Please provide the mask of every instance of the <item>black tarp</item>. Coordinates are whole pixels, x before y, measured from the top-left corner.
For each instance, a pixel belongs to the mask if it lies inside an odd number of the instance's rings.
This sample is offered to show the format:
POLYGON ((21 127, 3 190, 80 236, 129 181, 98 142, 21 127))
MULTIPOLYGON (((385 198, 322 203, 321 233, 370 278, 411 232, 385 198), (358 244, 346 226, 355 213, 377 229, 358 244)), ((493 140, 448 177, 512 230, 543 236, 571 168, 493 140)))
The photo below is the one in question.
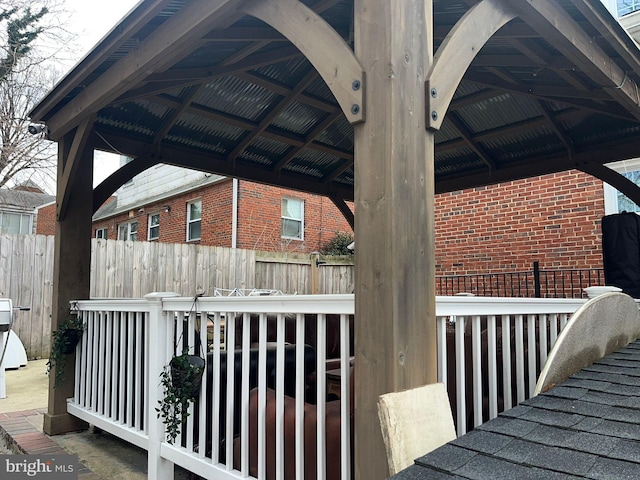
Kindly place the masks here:
POLYGON ((607 215, 602 218, 602 246, 605 281, 606 285, 619 287, 627 294, 634 298, 640 298, 640 214, 624 212, 617 214, 607 215))

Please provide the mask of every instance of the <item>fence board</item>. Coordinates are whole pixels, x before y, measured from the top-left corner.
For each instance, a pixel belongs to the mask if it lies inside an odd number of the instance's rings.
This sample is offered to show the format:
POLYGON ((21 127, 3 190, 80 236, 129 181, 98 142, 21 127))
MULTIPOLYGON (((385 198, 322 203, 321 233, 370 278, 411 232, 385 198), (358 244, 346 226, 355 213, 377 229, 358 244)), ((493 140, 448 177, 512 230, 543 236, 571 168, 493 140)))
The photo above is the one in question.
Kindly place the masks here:
MULTIPOLYGON (((311 256, 279 252, 275 253, 188 244, 175 244, 91 239, 91 283, 90 294, 92 298, 137 298, 153 291, 174 291, 183 296, 192 296, 198 293, 213 295, 214 288, 235 289, 248 289, 259 288, 280 290, 285 293, 309 293, 311 281, 309 280, 311 256)), ((0 235, 0 297, 12 298, 14 304, 31 307, 30 311, 16 312, 16 322, 14 330, 24 344, 29 359, 48 357, 50 348, 53 280, 54 237, 34 235, 0 235)), ((334 264, 324 264, 318 269, 320 293, 351 293, 353 289, 353 266, 346 263, 334 264)))

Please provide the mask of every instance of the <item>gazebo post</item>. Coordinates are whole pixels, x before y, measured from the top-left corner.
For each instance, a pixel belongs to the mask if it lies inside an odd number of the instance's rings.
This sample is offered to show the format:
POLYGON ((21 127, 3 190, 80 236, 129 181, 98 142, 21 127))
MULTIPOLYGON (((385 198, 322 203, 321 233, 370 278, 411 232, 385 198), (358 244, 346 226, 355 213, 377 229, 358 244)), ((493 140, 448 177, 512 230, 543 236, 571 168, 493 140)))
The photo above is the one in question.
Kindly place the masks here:
POLYGON ((355 370, 355 477, 361 480, 388 478, 386 455, 377 414, 378 395, 436 382, 437 376, 435 305, 434 202, 434 134, 425 127, 425 81, 432 62, 433 34, 432 2, 428 0, 406 0, 399 2, 384 0, 355 0, 354 17, 355 53, 366 74, 365 121, 355 126, 356 289, 355 370))
MULTIPOLYGON (((92 218, 93 144, 88 140, 91 133, 91 123, 86 122, 71 133, 64 136, 58 143, 57 206, 57 218, 55 236, 52 318, 52 331, 56 330, 58 323, 69 316, 70 300, 89 298, 90 289, 91 239, 92 218)), ((87 428, 87 423, 67 414, 66 400, 74 395, 74 382, 75 370, 69 367, 65 372, 65 381, 54 389, 55 376, 53 370, 49 379, 49 389, 48 410, 44 417, 43 429, 49 436, 87 428)), ((74 353, 67 362, 70 366, 74 365, 74 353)))

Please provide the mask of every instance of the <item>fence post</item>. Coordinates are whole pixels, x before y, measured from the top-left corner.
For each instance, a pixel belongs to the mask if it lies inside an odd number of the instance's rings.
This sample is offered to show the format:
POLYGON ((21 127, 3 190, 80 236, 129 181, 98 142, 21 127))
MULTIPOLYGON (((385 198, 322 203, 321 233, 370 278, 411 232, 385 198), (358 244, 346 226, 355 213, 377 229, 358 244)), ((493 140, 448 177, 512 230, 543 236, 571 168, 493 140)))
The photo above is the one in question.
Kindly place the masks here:
POLYGON ((539 262, 534 260, 533 264, 534 286, 535 294, 534 292, 535 298, 541 298, 540 274, 539 263, 539 262))
POLYGON ((149 339, 147 391, 149 396, 148 427, 148 479, 153 480, 174 480, 174 464, 160 456, 161 445, 164 438, 164 426, 157 416, 156 407, 163 394, 159 379, 163 369, 169 360, 171 352, 167 350, 168 339, 167 328, 163 313, 163 298, 180 296, 176 293, 172 292, 154 292, 144 296, 151 304, 149 309, 148 330, 149 339))
POLYGON ((317 252, 312 252, 310 255, 310 294, 319 294, 319 276, 320 254, 317 252))

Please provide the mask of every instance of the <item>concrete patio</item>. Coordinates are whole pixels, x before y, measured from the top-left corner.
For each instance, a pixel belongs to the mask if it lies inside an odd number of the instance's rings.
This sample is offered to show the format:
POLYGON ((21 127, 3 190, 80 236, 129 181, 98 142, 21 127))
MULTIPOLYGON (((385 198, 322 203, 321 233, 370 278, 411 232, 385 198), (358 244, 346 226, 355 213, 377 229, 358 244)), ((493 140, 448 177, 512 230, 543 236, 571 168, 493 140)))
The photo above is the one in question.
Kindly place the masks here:
MULTIPOLYGON (((7 397, 0 400, 0 454, 12 453, 33 454, 77 454, 80 462, 79 480, 118 479, 126 480, 146 479, 147 458, 146 452, 109 434, 93 428, 84 431, 54 436, 49 436, 42 432, 43 415, 46 411, 49 380, 46 371, 46 359, 30 361, 27 366, 16 370, 7 370, 6 375, 7 397)), ((187 473, 177 468, 175 478, 187 478, 187 473)))

